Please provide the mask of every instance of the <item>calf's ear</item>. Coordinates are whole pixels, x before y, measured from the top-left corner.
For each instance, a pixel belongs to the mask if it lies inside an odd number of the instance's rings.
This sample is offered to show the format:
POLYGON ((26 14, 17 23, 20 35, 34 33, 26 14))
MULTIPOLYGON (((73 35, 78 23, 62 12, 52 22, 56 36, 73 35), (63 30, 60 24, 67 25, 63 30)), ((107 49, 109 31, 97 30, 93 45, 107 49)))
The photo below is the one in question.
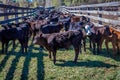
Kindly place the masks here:
POLYGON ((40 37, 42 37, 42 34, 40 34, 40 37))
POLYGON ((42 37, 42 33, 41 34, 40 32, 39 37, 42 37))

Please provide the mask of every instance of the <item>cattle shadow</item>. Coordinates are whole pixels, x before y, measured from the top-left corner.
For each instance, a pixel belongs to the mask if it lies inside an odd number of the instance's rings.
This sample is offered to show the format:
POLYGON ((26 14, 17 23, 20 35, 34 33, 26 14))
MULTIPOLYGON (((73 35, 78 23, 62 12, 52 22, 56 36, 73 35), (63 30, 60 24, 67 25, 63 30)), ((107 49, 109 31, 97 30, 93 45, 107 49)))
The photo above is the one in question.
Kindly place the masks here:
MULTIPOLYGON (((107 50, 105 46, 104 48, 101 49, 103 50, 98 54, 97 52, 96 56, 97 55, 109 58, 113 59, 117 61, 120 61, 120 54, 114 55, 113 52, 112 48, 109 47, 109 53, 107 53, 107 50)), ((86 41, 86 45, 88 45, 88 47, 85 48, 87 49, 92 53, 93 53, 93 49, 89 48, 89 40, 87 37, 86 41)), ((102 46, 106 44, 104 44, 101 46, 104 47, 102 46)))
MULTIPOLYGON (((63 63, 58 63, 54 64, 57 66, 68 67, 76 67, 74 66, 81 67, 87 67, 92 68, 93 67, 97 67, 101 68, 102 67, 106 68, 117 67, 117 65, 113 65, 106 63, 104 63, 100 61, 93 61, 87 60, 89 61, 80 62, 76 62, 76 63, 72 61, 62 61, 63 63)), ((61 62, 61 60, 59 61, 61 62)))
MULTIPOLYGON (((120 54, 115 55, 114 56, 113 51, 110 47, 109 52, 108 54, 106 48, 105 48, 103 49, 102 50, 99 54, 97 53, 98 54, 94 54, 92 55, 97 55, 109 58, 114 59, 116 61, 120 61, 120 54)), ((92 54, 93 52, 93 50, 89 48, 87 48, 92 54)))
POLYGON ((15 58, 13 59, 10 67, 5 78, 5 80, 13 80, 14 74, 17 67, 17 65, 21 57, 25 57, 25 59, 23 63, 22 75, 21 73, 20 77, 21 75, 21 79, 19 80, 28 80, 29 68, 30 62, 32 58, 37 58, 37 80, 44 80, 44 75, 45 73, 44 68, 43 57, 48 55, 46 54, 42 51, 43 50, 34 53, 33 51, 32 53, 32 49, 39 50, 39 48, 35 47, 32 45, 30 45, 28 49, 28 53, 21 54, 23 53, 19 52, 14 52, 13 54, 13 48, 10 52, 9 50, 9 54, 3 54, 1 55, 6 55, 2 61, 1 60, 0 67, 0 72, 2 72, 4 68, 5 67, 7 62, 10 57, 11 56, 15 56, 15 58))
POLYGON ((114 56, 113 51, 110 47, 109 52, 108 54, 106 49, 102 49, 102 52, 99 54, 97 55, 102 56, 109 58, 111 58, 117 61, 120 61, 120 54, 115 55, 114 56))

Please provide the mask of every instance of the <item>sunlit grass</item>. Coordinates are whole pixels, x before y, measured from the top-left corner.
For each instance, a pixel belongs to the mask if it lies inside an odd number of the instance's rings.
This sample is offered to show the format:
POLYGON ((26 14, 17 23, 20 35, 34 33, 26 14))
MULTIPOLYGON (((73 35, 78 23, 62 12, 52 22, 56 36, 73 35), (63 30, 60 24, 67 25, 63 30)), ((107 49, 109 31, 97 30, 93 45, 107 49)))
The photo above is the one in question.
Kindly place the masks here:
POLYGON ((23 62, 25 61, 25 57, 20 57, 19 61, 16 67, 16 69, 14 73, 14 77, 13 80, 19 80, 21 78, 23 66, 23 62))
POLYGON ((10 56, 6 55, 6 56, 3 60, 3 62, 1 62, 0 69, 0 78, 1 80, 5 80, 6 78, 6 76, 9 70, 13 60, 15 59, 15 56, 10 56), (5 61, 5 59, 6 59, 6 60, 5 61))

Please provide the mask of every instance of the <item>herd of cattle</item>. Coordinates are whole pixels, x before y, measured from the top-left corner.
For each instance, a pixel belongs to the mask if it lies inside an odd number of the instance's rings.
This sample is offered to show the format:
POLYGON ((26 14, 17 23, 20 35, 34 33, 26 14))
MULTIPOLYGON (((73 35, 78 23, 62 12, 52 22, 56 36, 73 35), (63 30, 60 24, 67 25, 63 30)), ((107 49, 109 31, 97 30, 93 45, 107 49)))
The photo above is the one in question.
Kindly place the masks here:
POLYGON ((49 53, 49 58, 51 58, 53 54, 53 57, 54 65, 56 62, 56 53, 58 49, 63 48, 68 49, 72 45, 75 51, 75 56, 74 60, 76 63, 79 53, 81 53, 82 52, 81 47, 83 46, 85 53, 86 51, 86 40, 89 40, 90 47, 93 51, 94 54, 98 54, 101 53, 102 49, 102 43, 105 41, 107 52, 109 52, 108 46, 108 42, 111 42, 113 47, 113 53, 116 54, 120 53, 119 49, 120 47, 120 43, 119 45, 120 39, 120 35, 117 34, 120 33, 115 31, 115 30, 108 26, 107 25, 103 26, 100 27, 96 26, 85 17, 83 16, 77 16, 69 14, 64 14, 60 12, 56 11, 53 11, 49 12, 44 12, 41 14, 34 16, 36 17, 30 18, 24 18, 22 22, 18 23, 11 23, 2 25, 2 27, 5 29, 0 30, 0 40, 2 43, 2 53, 8 53, 7 48, 8 50, 8 45, 9 41, 13 40, 13 49, 15 46, 15 40, 19 40, 19 42, 21 45, 21 49, 22 53, 27 52, 29 38, 32 37, 33 44, 37 44, 47 49, 49 53))

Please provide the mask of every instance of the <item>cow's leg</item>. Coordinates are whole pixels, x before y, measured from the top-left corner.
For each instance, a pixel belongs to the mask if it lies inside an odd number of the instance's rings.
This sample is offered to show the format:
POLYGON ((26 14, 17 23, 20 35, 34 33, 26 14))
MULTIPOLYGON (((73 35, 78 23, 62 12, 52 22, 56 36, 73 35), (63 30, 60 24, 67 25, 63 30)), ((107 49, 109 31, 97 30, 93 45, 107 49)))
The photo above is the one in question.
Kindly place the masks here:
POLYGON ((93 54, 96 54, 96 50, 95 52, 96 49, 96 45, 94 41, 93 43, 93 54))
POLYGON ((29 39, 32 35, 32 28, 30 28, 29 33, 29 39))
POLYGON ((109 52, 108 41, 109 40, 105 40, 105 44, 107 51, 108 54, 109 52))
POLYGON ((15 40, 13 40, 13 48, 12 52, 14 53, 15 45, 15 40))
POLYGON ((39 51, 40 49, 40 51, 44 49, 44 47, 40 45, 39 51))
POLYGON ((120 54, 120 42, 118 40, 118 46, 119 50, 118 48, 118 54, 120 54))
POLYGON ((21 39, 20 41, 19 39, 19 41, 21 45, 21 52, 24 53, 24 44, 21 39))
POLYGON ((15 47, 15 40, 13 40, 13 50, 15 47))
POLYGON ((49 51, 49 58, 51 59, 52 58, 51 53, 51 51, 49 51))
POLYGON ((100 41, 99 48, 100 51, 102 51, 102 45, 104 40, 103 37, 100 41))
POLYGON ((21 50, 23 54, 24 52, 24 47, 22 43, 21 45, 21 50))
POLYGON ((117 54, 119 54, 119 46, 118 42, 116 42, 117 54))
POLYGON ((5 52, 7 55, 8 49, 8 43, 10 42, 6 42, 5 47, 5 52))
POLYGON ((28 41, 27 37, 23 43, 23 54, 24 52, 27 53, 28 41))
POLYGON ((82 46, 81 44, 79 47, 79 53, 82 53, 82 48, 81 50, 82 46))
POLYGON ((89 41, 90 45, 89 44, 91 50, 92 48, 92 42, 90 38, 89 37, 89 41))
POLYGON ((97 43, 97 52, 99 55, 100 51, 100 45, 101 44, 97 43))
POLYGON ((86 39, 84 37, 83 42, 84 48, 84 52, 86 52, 86 39))
POLYGON ((25 48, 25 53, 27 53, 27 46, 28 48, 27 43, 24 48, 25 48))
POLYGON ((28 43, 28 38, 27 36, 27 40, 26 40, 24 48, 25 48, 25 53, 27 53, 28 43))
POLYGON ((36 34, 35 29, 33 32, 33 36, 32 41, 33 41, 36 34))
POLYGON ((2 42, 2 53, 4 53, 4 44, 6 43, 2 42))
POLYGON ((53 53, 53 59, 55 65, 56 62, 56 50, 54 50, 53 53))
POLYGON ((77 62, 78 57, 80 49, 80 47, 74 47, 75 53, 74 63, 75 62, 77 62))
POLYGON ((34 32, 33 32, 32 43, 34 39, 35 34, 34 36, 34 32))
POLYGON ((116 46, 115 43, 112 42, 113 50, 114 55, 118 54, 117 53, 116 50, 116 46))

